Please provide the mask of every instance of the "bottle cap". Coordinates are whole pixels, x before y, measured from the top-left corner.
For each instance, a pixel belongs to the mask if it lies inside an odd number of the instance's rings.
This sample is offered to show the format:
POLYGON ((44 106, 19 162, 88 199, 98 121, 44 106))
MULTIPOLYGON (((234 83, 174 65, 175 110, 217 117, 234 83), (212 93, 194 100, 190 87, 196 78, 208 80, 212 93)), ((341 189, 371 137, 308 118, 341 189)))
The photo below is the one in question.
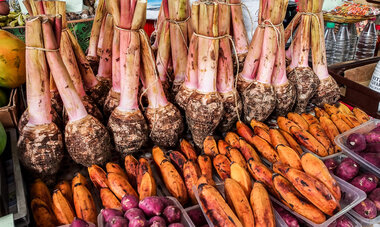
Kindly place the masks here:
POLYGON ((327 24, 327 28, 334 28, 335 27, 335 23, 331 22, 327 22, 326 26, 327 24))

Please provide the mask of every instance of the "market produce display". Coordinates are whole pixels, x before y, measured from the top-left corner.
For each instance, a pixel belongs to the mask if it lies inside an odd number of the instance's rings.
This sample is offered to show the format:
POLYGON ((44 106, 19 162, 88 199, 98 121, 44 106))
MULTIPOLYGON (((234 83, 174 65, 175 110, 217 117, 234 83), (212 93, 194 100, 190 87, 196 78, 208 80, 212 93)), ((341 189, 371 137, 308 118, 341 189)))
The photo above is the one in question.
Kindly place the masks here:
MULTIPOLYGON (((9 46, 19 45, 17 55, 25 53, 27 100, 28 105, 19 122, 19 157, 24 169, 31 173, 31 179, 27 179, 30 192, 30 205, 35 226, 168 226, 172 227, 191 226, 277 226, 283 221, 289 226, 303 226, 303 222, 333 226, 353 226, 351 217, 346 212, 376 221, 379 213, 379 180, 375 173, 367 171, 353 159, 342 156, 343 146, 336 137, 367 122, 374 122, 363 110, 338 103, 339 91, 336 83, 328 73, 323 33, 324 25, 321 10, 323 1, 301 0, 299 4, 300 11, 285 30, 282 23, 288 4, 287 0, 260 1, 257 28, 249 46, 242 16, 243 4, 239 1, 194 1, 191 6, 188 0, 162 0, 154 38, 151 43, 145 31, 147 4, 146 0, 100 0, 96 12, 87 55, 82 51, 74 34, 67 29, 66 4, 60 1, 37 1, 30 5, 33 16, 26 20, 26 47, 5 33, 8 51, 1 56, 10 57, 9 46), (67 169, 72 165, 79 169, 73 178, 67 169), (285 44, 293 32, 290 48, 286 52, 285 44), (311 50, 312 68, 307 62, 311 50), (350 196, 355 189, 358 195, 350 196)), ((349 134, 345 145, 371 163, 379 167, 379 125, 367 132, 349 134)), ((9 88, 22 84, 22 78, 0 74, 0 85, 9 88), (18 80, 11 84, 6 79, 18 80)), ((8 65, 3 70, 12 70, 8 65)))

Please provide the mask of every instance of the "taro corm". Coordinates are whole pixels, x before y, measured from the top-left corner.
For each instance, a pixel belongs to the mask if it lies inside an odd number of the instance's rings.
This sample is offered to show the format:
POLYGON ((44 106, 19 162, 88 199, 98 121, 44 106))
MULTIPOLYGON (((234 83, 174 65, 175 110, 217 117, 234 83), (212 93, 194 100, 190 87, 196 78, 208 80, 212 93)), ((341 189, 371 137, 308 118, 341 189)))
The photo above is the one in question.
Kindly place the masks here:
MULTIPOLYGON (((38 175, 47 176, 55 174, 58 170, 63 156, 63 143, 62 135, 56 124, 52 122, 50 95, 49 86, 49 74, 44 52, 40 50, 26 49, 26 58, 27 80, 26 79, 28 110, 29 120, 25 127, 24 127, 18 142, 19 156, 22 163, 27 169, 38 175)), ((44 48, 44 45, 42 36, 41 17, 33 17, 26 22, 26 45, 31 47, 44 48)))
MULTIPOLYGON (((74 161, 83 165, 88 166, 95 164, 102 164, 106 162, 110 156, 110 148, 111 146, 109 134, 105 126, 94 117, 88 114, 85 107, 72 82, 59 52, 49 51, 46 55, 50 68, 54 68, 51 72, 56 83, 59 92, 68 115, 70 121, 66 124, 65 131, 65 143, 68 152, 74 161)), ((52 27, 47 17, 42 24, 45 48, 50 49, 57 49, 58 47, 52 27)))

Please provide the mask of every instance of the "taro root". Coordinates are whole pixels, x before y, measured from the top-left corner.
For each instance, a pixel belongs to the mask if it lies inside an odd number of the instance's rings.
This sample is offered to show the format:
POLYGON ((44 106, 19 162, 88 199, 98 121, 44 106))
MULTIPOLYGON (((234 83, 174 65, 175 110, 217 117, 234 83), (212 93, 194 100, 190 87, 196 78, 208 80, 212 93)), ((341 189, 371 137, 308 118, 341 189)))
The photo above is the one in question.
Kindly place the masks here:
MULTIPOLYGON (((20 134, 22 133, 23 129, 25 126, 29 121, 29 111, 28 109, 24 111, 24 112, 21 116, 18 123, 18 130, 20 134)), ((59 116, 55 109, 53 108, 50 109, 50 113, 52 116, 52 123, 53 121, 60 130, 63 126, 62 120, 59 116)))
MULTIPOLYGON (((188 31, 191 30, 190 21, 188 19, 190 12, 189 1, 185 0, 163 0, 161 5, 157 25, 158 23, 157 37, 155 42, 152 47, 157 50, 156 62, 160 79, 164 88, 168 87, 169 83, 168 77, 171 76, 170 64, 173 68, 173 77, 174 77, 171 89, 171 92, 166 92, 166 96, 172 94, 175 96, 179 90, 185 79, 186 75, 188 52, 187 46, 192 34, 193 33, 188 31), (170 22, 165 19, 173 21, 181 21, 178 23, 170 22)), ((167 96, 170 101, 171 97, 167 96)))
POLYGON ((58 115, 61 116, 62 116, 63 108, 63 103, 55 84, 54 80, 52 76, 50 76, 50 93, 52 106, 55 110, 58 115))
MULTIPOLYGON (((246 57, 242 72, 238 74, 238 79, 237 88, 240 94, 242 94, 245 90, 254 80, 256 76, 260 60, 262 49, 257 47, 257 44, 262 44, 264 36, 264 28, 260 26, 258 27, 257 27, 254 33, 249 49, 248 53, 246 57)), ((261 24, 262 20, 260 16, 259 15, 259 24, 261 24)), ((259 10, 260 15, 261 15, 260 11, 259 10)))
POLYGON ((229 2, 233 5, 230 6, 231 10, 232 27, 233 31, 234 42, 238 59, 240 65, 244 65, 243 64, 248 53, 248 40, 247 33, 245 28, 242 10, 242 5, 238 5, 241 3, 241 0, 232 0, 229 2))
POLYGON ((260 7, 259 20, 266 24, 264 30, 264 35, 262 45, 262 49, 257 74, 255 79, 244 91, 242 95, 244 116, 245 121, 249 122, 253 119, 260 121, 267 119, 274 109, 276 105, 276 95, 273 87, 271 83, 273 71, 276 59, 276 54, 278 50, 281 35, 277 33, 277 29, 269 25, 271 23, 276 25, 282 22, 285 15, 284 10, 287 6, 287 2, 282 1, 277 4, 270 4, 267 2, 263 2, 266 3, 260 7))
MULTIPOLYGON (((198 58, 197 54, 198 44, 198 37, 196 36, 192 36, 190 43, 187 64, 187 70, 185 80, 175 97, 175 100, 179 107, 185 110, 189 101, 190 97, 198 85, 198 70, 197 72, 198 64, 198 58)), ((192 20, 196 20, 197 15, 194 13, 198 12, 195 9, 191 11, 195 16, 192 17, 192 20)), ((198 31, 195 27, 193 31, 198 32, 198 31)), ((197 7, 193 5, 193 9, 197 7)))
MULTIPOLYGON (((140 110, 138 104, 139 74, 140 76, 140 41, 139 32, 133 31, 129 31, 126 29, 131 29, 135 30, 140 29, 144 26, 145 20, 145 16, 144 12, 146 11, 146 2, 138 1, 134 9, 130 9, 129 0, 121 0, 120 5, 120 27, 124 29, 119 30, 120 38, 120 73, 121 93, 119 106, 115 108, 110 117, 108 122, 108 126, 113 136, 114 142, 116 146, 116 150, 124 156, 137 151, 145 144, 148 138, 148 128, 145 119, 140 110)), ((119 6, 115 3, 112 9, 114 9, 113 14, 114 18, 118 16, 119 6)), ((113 21, 117 24, 117 19, 113 21)))
POLYGON ((275 111, 276 115, 280 116, 284 116, 291 111, 295 103, 296 99, 296 89, 293 83, 289 81, 286 75, 285 49, 284 29, 282 25, 279 29, 280 29, 281 35, 282 33, 279 48, 277 53, 275 65, 272 78, 272 83, 275 91, 276 97, 276 104, 275 111))
MULTIPOLYGON (((110 76, 99 77, 95 77, 94 73, 88 61, 77 40, 74 35, 70 32, 68 32, 76 58, 80 72, 82 76, 83 82, 86 90, 90 98, 96 102, 96 104, 99 108, 103 107, 104 102, 107 94, 110 89, 110 76)), ((102 58, 101 58, 99 66, 102 64, 102 58)), ((98 73, 101 70, 99 68, 98 73)), ((107 41, 108 39, 110 37, 107 37, 107 41)))
POLYGON ((156 62, 158 75, 160 79, 166 96, 170 95, 170 90, 171 85, 169 80, 172 75, 169 75, 169 71, 168 68, 171 61, 170 25, 170 23, 164 19, 169 17, 169 10, 168 1, 163 1, 161 6, 157 23, 158 28, 157 31, 157 36, 152 48, 156 48, 157 51, 156 56, 156 62))
MULTIPOLYGON (((60 45, 60 51, 61 57, 68 72, 74 86, 81 99, 83 104, 85 107, 87 112, 91 115, 98 119, 98 120, 103 121, 103 117, 100 111, 93 101, 90 97, 86 95, 83 84, 80 70, 78 66, 78 62, 75 58, 81 56, 77 50, 77 57, 75 54, 76 52, 73 50, 80 48, 77 44, 77 48, 73 48, 72 41, 70 37, 71 35, 73 39, 75 39, 67 28, 67 24, 65 16, 66 7, 57 7, 57 11, 63 16, 62 21, 62 27, 63 29, 60 37, 61 37, 59 45, 60 45)), ((90 71, 86 70, 86 77, 90 71)), ((64 119, 67 119, 67 115, 64 119)))
MULTIPOLYGON (((52 122, 51 105, 49 83, 49 74, 44 51, 35 49, 26 49, 26 58, 27 80, 26 78, 27 93, 28 113, 29 117, 28 122, 24 127, 18 141, 19 155, 20 160, 24 167, 36 175, 44 177, 54 175, 59 169, 61 161, 63 157, 63 142, 62 135, 56 124, 52 122)), ((32 17, 26 23, 26 46, 38 48, 44 48, 42 36, 41 17, 32 17)))
MULTIPOLYGON (((297 97, 295 107, 295 112, 302 113, 306 111, 306 107, 310 100, 314 95, 319 84, 319 80, 317 76, 312 69, 308 66, 308 59, 310 47, 310 23, 313 16, 307 15, 302 15, 301 21, 296 34, 291 51, 292 51, 291 56, 292 57, 291 62, 288 68, 289 73, 288 78, 296 87, 297 93, 297 97)), ((308 1, 302 0, 300 6, 304 11, 308 1)))
POLYGON ((97 65, 99 60, 97 52, 97 49, 99 40, 100 32, 103 20, 102 20, 106 12, 105 8, 106 0, 100 0, 96 9, 94 20, 92 27, 89 43, 87 58, 91 65, 97 65))
POLYGON ((313 69, 315 73, 318 77, 320 82, 315 95, 311 101, 318 106, 322 106, 327 103, 327 104, 331 104, 335 103, 339 100, 340 96, 340 90, 338 84, 329 74, 327 67, 326 53, 325 49, 324 28, 323 16, 321 12, 322 6, 319 1, 313 0, 313 13, 318 13, 318 16, 311 16, 311 35, 312 55, 313 69))
MULTIPOLYGON (((100 123, 97 119, 87 113, 86 109, 71 80, 68 72, 59 53, 54 51, 48 51, 46 55, 50 69, 55 69, 51 71, 69 118, 69 122, 66 124, 65 131, 65 143, 67 151, 75 162, 86 166, 90 166, 94 164, 100 165, 106 162, 109 158, 111 154, 110 150, 111 148, 110 138, 106 127, 100 123)), ((51 25, 48 19, 44 19, 42 25, 45 48, 50 49, 57 49, 58 47, 51 25)))
MULTIPOLYGON (((222 132, 225 132, 231 129, 236 121, 240 120, 240 116, 242 111, 242 104, 240 96, 234 86, 234 81, 232 55, 230 40, 224 38, 219 41, 220 46, 218 62, 217 83, 217 89, 222 98, 223 102, 224 110, 224 114, 222 119, 217 129, 222 132)), ((219 7, 219 15, 220 15, 218 24, 219 34, 221 36, 229 34, 230 30, 230 22, 231 20, 229 12, 229 6, 221 4, 219 7)), ((239 37, 234 37, 239 40, 235 40, 236 44, 240 43, 239 44, 240 48, 236 47, 237 54, 240 58, 244 59, 245 55, 244 46, 242 42, 244 38, 242 36, 240 41, 239 37)), ((240 29, 235 29, 241 33, 245 33, 240 29)), ((239 9, 235 9, 236 13, 238 13, 239 9)), ((243 36, 245 34, 239 34, 243 36)), ((241 13, 241 6, 240 11, 241 13)))
MULTIPOLYGON (((219 40, 215 39, 209 39, 201 37, 198 37, 198 47, 197 51, 198 59, 198 86, 194 93, 190 97, 186 110, 186 117, 194 142, 198 147, 202 147, 203 141, 208 135, 212 135, 214 131, 219 124, 224 114, 223 100, 217 91, 216 87, 217 71, 219 48, 219 40)), ((198 24, 198 33, 205 36, 212 37, 217 37, 218 33, 217 29, 208 29, 211 27, 216 27, 218 19, 218 4, 207 4, 203 2, 198 2, 191 7, 199 13, 198 17, 199 21, 192 20, 192 22, 198 24)))
POLYGON ((149 103, 145 113, 147 119, 149 123, 150 133, 150 137, 155 144, 159 146, 172 147, 176 145, 182 132, 183 132, 184 127, 180 111, 171 103, 167 101, 162 87, 161 82, 157 76, 153 53, 150 47, 147 36, 145 32, 140 32, 141 48, 143 70, 145 86, 147 87, 146 91, 149 103))
MULTIPOLYGON (((119 105, 121 88, 120 85, 120 33, 118 29, 113 29, 112 49, 112 62, 111 66, 112 78, 112 88, 110 89, 105 101, 103 108, 103 112, 106 119, 110 116, 113 110, 119 105)), ((113 1, 106 1, 107 6, 107 10, 111 13, 113 18, 113 22, 115 26, 119 26, 120 22, 120 14, 117 2, 113 1)))

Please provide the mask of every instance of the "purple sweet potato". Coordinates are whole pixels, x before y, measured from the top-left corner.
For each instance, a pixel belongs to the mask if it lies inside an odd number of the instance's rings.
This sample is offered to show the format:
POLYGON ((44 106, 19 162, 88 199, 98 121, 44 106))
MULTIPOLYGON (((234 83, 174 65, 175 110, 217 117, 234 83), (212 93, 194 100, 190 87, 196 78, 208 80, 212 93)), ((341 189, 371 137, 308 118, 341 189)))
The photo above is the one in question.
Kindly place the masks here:
POLYGON ((274 209, 278 212, 282 219, 284 220, 288 227, 298 227, 300 226, 296 217, 282 207, 274 203, 273 204, 274 209))
POLYGON ((335 173, 336 175, 346 181, 348 181, 354 178, 359 172, 359 165, 353 160, 349 158, 345 158, 339 165, 336 170, 335 173))
POLYGON ((337 168, 338 164, 338 163, 335 159, 332 158, 324 160, 324 164, 325 164, 329 171, 333 171, 337 168))
POLYGON ((356 152, 358 151, 362 151, 366 149, 366 138, 363 134, 353 133, 348 136, 346 143, 348 147, 349 148, 354 151, 356 152))
POLYGON ((345 216, 342 216, 337 219, 336 227, 353 227, 355 226, 349 218, 345 216))
POLYGON ((138 208, 133 208, 129 209, 129 210, 125 212, 124 217, 129 220, 131 220, 137 217, 144 217, 145 219, 145 216, 142 210, 138 208))
POLYGON ((150 196, 152 197, 147 197, 140 201, 139 204, 139 208, 142 209, 147 216, 154 216, 161 215, 165 207, 160 197, 156 196, 150 196))
POLYGON ((371 192, 368 197, 368 199, 369 199, 374 202, 374 203, 376 206, 378 212, 380 212, 380 188, 377 188, 371 192))
POLYGON ((132 208, 137 208, 139 204, 139 202, 138 198, 132 195, 125 195, 121 200, 121 205, 124 212, 132 208))
POLYGON ((95 227, 95 225, 91 223, 89 223, 82 219, 78 218, 74 218, 74 220, 70 225, 70 227, 95 227))
POLYGON ((380 143, 380 131, 373 131, 369 132, 369 133, 365 135, 366 142, 369 143, 380 143))
POLYGON ((168 198, 164 197, 159 197, 162 202, 164 205, 164 207, 166 207, 170 205, 174 205, 174 202, 168 198))
POLYGON ((370 153, 380 153, 380 143, 368 143, 366 148, 365 152, 370 153))
POLYGON ((360 175, 355 177, 351 182, 351 184, 367 193, 371 192, 373 190, 377 187, 378 182, 378 178, 374 175, 370 173, 366 173, 364 174, 360 174, 360 175))
POLYGON ((106 208, 108 209, 103 209, 102 208, 101 213, 105 221, 106 222, 110 221, 112 218, 116 216, 123 217, 123 215, 122 211, 116 209, 106 208))
POLYGON ((166 221, 164 220, 165 219, 159 216, 155 216, 151 218, 150 219, 148 223, 149 226, 152 227, 166 227, 166 221))
POLYGON ((168 223, 175 223, 180 221, 181 219, 181 210, 177 207, 172 205, 167 207, 164 210, 163 215, 168 223))
POLYGON ((184 227, 184 225, 180 223, 173 223, 168 226, 169 227, 184 227))
POLYGON ((148 225, 148 224, 147 220, 143 217, 137 217, 131 220, 130 221, 128 227, 147 227, 148 225))
POLYGON ((360 156, 364 158, 367 161, 377 167, 380 168, 380 153, 360 153, 360 156))
POLYGON ((124 227, 128 226, 128 220, 124 218, 119 216, 116 216, 114 217, 110 220, 107 222, 105 226, 108 227, 124 227))
POLYGON ((201 226, 205 224, 207 224, 207 222, 200 208, 201 207, 197 207, 199 208, 193 209, 187 212, 190 218, 196 226, 201 226))
POLYGON ((372 219, 376 217, 377 216, 377 212, 376 205, 371 200, 367 199, 366 199, 353 208, 355 212, 356 212, 363 217, 368 219, 372 219))

